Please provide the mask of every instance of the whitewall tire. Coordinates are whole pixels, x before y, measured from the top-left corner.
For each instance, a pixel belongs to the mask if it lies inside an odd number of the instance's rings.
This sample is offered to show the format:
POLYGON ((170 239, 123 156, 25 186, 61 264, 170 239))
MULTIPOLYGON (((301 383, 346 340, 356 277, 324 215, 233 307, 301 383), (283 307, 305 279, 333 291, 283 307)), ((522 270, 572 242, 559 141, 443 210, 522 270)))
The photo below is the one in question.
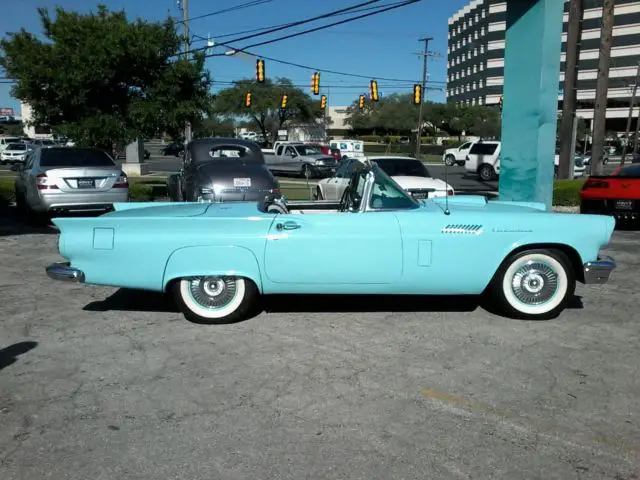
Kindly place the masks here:
POLYGON ((575 274, 567 257, 563 253, 553 250, 540 249, 520 252, 509 257, 496 273, 492 287, 492 292, 503 312, 515 318, 536 319, 547 319, 554 318, 565 309, 567 302, 573 297, 575 290, 575 274))
POLYGON ((242 277, 226 276, 203 276, 197 277, 182 278, 174 282, 173 291, 176 303, 186 318, 194 323, 217 324, 233 323, 244 319, 255 304, 258 294, 255 284, 250 280, 242 277))

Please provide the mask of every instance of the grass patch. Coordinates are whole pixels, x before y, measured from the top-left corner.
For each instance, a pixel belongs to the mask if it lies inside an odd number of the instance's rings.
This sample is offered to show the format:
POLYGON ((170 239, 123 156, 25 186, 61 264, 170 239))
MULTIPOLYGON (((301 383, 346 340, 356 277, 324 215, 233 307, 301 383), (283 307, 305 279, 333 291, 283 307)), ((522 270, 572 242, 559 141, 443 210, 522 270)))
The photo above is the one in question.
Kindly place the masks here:
POLYGON ((573 180, 557 180, 554 182, 553 197, 553 206, 580 206, 580 198, 579 194, 585 180, 581 179, 575 179, 573 180))

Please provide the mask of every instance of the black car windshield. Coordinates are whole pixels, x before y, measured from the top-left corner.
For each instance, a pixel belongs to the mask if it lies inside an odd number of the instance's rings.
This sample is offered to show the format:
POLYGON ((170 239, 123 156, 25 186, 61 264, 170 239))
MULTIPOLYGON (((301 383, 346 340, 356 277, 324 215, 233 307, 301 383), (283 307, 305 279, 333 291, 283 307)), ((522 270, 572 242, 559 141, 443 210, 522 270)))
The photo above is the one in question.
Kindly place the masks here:
POLYGON ((634 164, 636 165, 632 165, 625 167, 624 167, 618 172, 617 176, 629 178, 640 178, 640 164, 634 164))
POLYGON ((303 156, 314 155, 318 155, 322 154, 322 152, 321 147, 312 146, 306 145, 301 145, 295 147, 300 155, 303 156))
POLYGON ((411 209, 419 207, 419 202, 415 199, 391 178, 380 168, 375 166, 372 170, 374 174, 374 182, 369 203, 369 207, 373 209, 390 209, 394 210, 401 209, 411 209))
POLYGON ((430 173, 423 163, 419 160, 407 158, 408 159, 372 159, 373 162, 377 163, 382 170, 389 176, 408 176, 431 177, 430 173))
POLYGON ((7 146, 7 150, 26 150, 27 148, 26 144, 22 143, 12 143, 14 144, 10 144, 7 146))
POLYGON ((41 154, 40 163, 41 167, 112 167, 116 165, 113 161, 105 152, 98 149, 84 148, 52 148, 50 149, 42 150, 41 154))

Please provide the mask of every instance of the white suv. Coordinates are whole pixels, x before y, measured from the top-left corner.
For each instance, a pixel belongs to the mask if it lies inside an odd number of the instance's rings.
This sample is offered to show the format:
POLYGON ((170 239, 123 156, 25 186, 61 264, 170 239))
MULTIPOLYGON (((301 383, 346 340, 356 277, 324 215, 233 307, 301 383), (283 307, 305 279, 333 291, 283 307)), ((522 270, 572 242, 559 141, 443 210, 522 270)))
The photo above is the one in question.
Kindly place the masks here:
POLYGON ((452 166, 457 163, 460 166, 464 166, 466 157, 470 149, 474 142, 469 141, 456 148, 446 149, 443 155, 442 159, 444 163, 448 166, 452 166))
POLYGON ((501 141, 480 141, 472 144, 465 160, 465 169, 469 172, 478 174, 483 181, 487 181, 496 180, 499 174, 499 161, 501 149, 501 141))

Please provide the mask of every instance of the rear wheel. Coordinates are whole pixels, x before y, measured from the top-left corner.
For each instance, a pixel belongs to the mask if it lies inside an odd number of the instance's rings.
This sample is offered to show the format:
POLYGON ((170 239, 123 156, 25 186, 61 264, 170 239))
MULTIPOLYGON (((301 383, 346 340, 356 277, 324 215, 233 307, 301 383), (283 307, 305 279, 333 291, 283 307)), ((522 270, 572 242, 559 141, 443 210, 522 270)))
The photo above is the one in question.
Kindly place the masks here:
POLYGON ((452 155, 447 155, 445 158, 445 164, 448 166, 454 166, 454 165, 456 162, 455 157, 452 155))
POLYGON ((533 249, 511 255, 501 266, 493 278, 490 291, 502 311, 511 317, 517 318, 539 320, 554 318, 565 309, 567 303, 574 295, 576 283, 575 274, 567 257, 561 252, 549 249, 533 249))
POLYGON ((255 305, 259 294, 256 285, 250 280, 242 277, 228 276, 201 276, 178 279, 172 286, 174 297, 179 308, 188 320, 195 323, 212 324, 220 324, 233 323, 245 319, 247 315, 255 305))
POLYGON ((478 171, 480 178, 484 181, 488 181, 495 180, 496 176, 495 171, 491 165, 487 164, 482 164, 484 165, 481 165, 478 171))

